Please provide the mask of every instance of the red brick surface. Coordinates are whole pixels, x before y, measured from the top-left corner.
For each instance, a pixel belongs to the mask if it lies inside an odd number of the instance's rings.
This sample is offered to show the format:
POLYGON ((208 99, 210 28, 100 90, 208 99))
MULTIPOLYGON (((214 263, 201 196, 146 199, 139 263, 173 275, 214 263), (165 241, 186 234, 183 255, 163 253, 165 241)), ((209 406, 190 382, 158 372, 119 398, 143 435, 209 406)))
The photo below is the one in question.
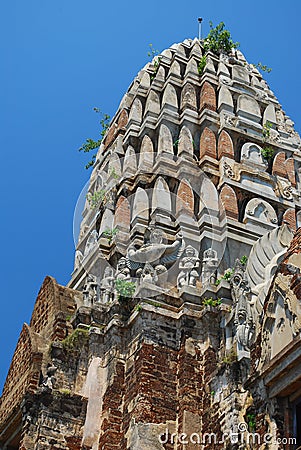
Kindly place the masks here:
POLYGON ((214 133, 210 128, 206 127, 203 131, 201 135, 200 142, 200 159, 201 159, 205 156, 209 156, 215 159, 216 159, 216 138, 214 133))

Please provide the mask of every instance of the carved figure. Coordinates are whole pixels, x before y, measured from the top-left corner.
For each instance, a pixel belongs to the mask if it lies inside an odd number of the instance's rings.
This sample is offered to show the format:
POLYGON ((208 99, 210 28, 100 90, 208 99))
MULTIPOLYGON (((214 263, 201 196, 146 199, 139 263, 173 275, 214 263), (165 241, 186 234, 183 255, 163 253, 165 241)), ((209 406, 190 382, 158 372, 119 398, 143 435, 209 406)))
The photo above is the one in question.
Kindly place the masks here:
MULTIPOLYGON (((148 229, 145 235, 145 243, 138 249, 134 244, 129 246, 128 249, 126 258, 128 267, 135 272, 137 271, 137 275, 142 273, 144 267, 147 263, 156 269, 157 266, 166 266, 170 265, 180 257, 184 249, 185 245, 181 234, 179 233, 174 243, 168 244, 163 243, 163 232, 158 229, 148 229)), ((160 267, 158 271, 162 272, 162 267, 160 267)))
POLYGON ((234 272, 230 280, 231 290, 232 296, 235 303, 235 314, 234 321, 237 344, 238 360, 244 357, 250 357, 249 353, 251 345, 253 341, 255 331, 255 327, 251 302, 251 291, 245 273, 244 268, 238 259, 236 260, 234 272))
POLYGON ((47 374, 43 379, 41 384, 42 388, 43 391, 48 392, 52 391, 54 389, 56 380, 55 376, 54 376, 57 370, 57 367, 53 366, 49 366, 47 369, 47 374))
POLYGON ((84 305, 87 306, 92 306, 90 305, 99 301, 99 287, 96 276, 89 274, 86 279, 86 281, 83 290, 84 305))
POLYGON ((83 257, 83 255, 81 251, 79 250, 77 250, 75 254, 75 261, 74 268, 76 269, 80 267, 82 263, 83 257))
POLYGON ((217 252, 211 248, 210 248, 203 252, 202 270, 201 277, 202 284, 206 284, 204 283, 209 282, 212 284, 214 284, 216 280, 216 273, 218 265, 218 263, 217 252))
POLYGON ((154 284, 158 281, 158 277, 156 272, 154 268, 149 264, 147 263, 144 267, 141 273, 141 282, 145 282, 149 283, 154 284))
POLYGON ((89 238, 88 239, 85 247, 84 256, 87 256, 91 251, 97 243, 97 241, 98 235, 96 230, 93 230, 90 234, 89 238))
POLYGON ((114 280, 115 282, 114 272, 112 268, 110 267, 106 267, 104 271, 104 274, 102 280, 101 279, 99 290, 100 288, 100 298, 102 303, 107 303, 111 301, 113 295, 114 289, 114 280))
POLYGON ((116 279, 127 280, 131 279, 130 278, 130 270, 128 266, 127 265, 127 260, 125 257, 121 257, 118 262, 117 264, 116 275, 116 279))
POLYGON ((181 259, 179 263, 179 267, 181 270, 178 276, 177 281, 178 288, 185 286, 196 286, 196 282, 199 275, 198 273, 199 263, 198 252, 196 249, 189 245, 185 250, 181 259))

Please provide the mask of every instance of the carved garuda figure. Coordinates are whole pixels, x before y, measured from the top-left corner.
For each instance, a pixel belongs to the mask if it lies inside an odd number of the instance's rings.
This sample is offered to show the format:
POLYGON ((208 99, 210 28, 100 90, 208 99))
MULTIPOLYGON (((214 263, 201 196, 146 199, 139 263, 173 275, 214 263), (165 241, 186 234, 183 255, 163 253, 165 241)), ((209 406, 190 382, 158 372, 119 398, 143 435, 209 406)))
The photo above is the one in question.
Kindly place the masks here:
POLYGON ((144 266, 147 264, 151 265, 154 269, 160 271, 161 275, 164 267, 167 272, 167 267, 171 265, 182 255, 185 245, 182 235, 178 233, 175 241, 171 244, 163 243, 163 233, 160 229, 152 228, 148 228, 145 234, 145 240, 143 245, 138 249, 134 244, 129 246, 126 257, 128 267, 138 275, 142 273, 144 266))

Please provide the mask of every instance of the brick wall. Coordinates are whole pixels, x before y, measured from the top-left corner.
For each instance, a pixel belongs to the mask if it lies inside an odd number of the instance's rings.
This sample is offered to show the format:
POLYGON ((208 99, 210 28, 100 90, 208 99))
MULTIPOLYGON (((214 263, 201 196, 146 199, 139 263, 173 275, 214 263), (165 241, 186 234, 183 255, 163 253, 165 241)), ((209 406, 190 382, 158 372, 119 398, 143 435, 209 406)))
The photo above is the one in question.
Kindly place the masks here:
POLYGON ((203 131, 201 135, 200 142, 200 159, 204 157, 204 156, 208 156, 213 158, 216 159, 216 154, 217 156, 216 149, 216 138, 214 133, 210 128, 206 127, 203 131))
POLYGON ((234 159, 234 154, 233 143, 231 138, 229 134, 224 130, 223 129, 219 136, 218 143, 218 158, 219 160, 222 156, 226 156, 230 158, 234 159))
POLYGON ((225 210, 226 216, 235 220, 238 220, 239 215, 238 212, 238 207, 237 198, 235 192, 230 186, 226 185, 224 185, 221 190, 220 195, 220 199, 222 203, 225 210))
POLYGON ((216 111, 216 95, 215 90, 212 85, 208 82, 206 81, 203 85, 201 89, 200 106, 200 111, 207 109, 214 111, 216 111))

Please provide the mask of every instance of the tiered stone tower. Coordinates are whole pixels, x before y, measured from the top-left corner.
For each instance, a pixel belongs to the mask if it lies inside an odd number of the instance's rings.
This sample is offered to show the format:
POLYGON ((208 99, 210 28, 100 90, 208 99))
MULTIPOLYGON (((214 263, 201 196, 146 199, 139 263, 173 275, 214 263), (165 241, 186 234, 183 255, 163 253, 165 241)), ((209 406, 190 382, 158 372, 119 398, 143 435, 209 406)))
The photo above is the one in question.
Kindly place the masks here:
MULTIPOLYGON (((47 277, 40 291, 29 326, 24 325, 6 381, 0 407, 0 442, 3 449, 192 449, 253 448, 242 439, 255 429, 263 444, 266 432, 275 438, 299 437, 301 382, 299 338, 301 326, 300 291, 300 232, 288 248, 301 217, 300 191, 301 143, 293 124, 256 68, 248 64, 240 51, 234 49, 230 55, 207 52, 204 70, 198 68, 205 51, 198 39, 174 45, 143 68, 126 93, 99 150, 90 180, 76 252, 74 271, 68 287, 58 286, 54 279, 47 277), (283 377, 289 369, 289 379, 283 377)), ((280 443, 271 448, 284 448, 280 443)))

